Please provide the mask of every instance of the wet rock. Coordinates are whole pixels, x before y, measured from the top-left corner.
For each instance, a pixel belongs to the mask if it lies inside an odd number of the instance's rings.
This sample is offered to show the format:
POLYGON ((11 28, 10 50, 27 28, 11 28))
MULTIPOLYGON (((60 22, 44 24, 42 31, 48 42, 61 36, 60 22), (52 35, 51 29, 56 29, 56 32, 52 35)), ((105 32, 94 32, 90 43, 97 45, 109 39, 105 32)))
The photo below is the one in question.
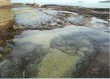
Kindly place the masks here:
POLYGON ((19 25, 13 25, 13 28, 14 30, 19 29, 23 29, 23 26, 19 25))
POLYGON ((94 17, 90 19, 93 21, 91 22, 99 22, 104 23, 108 23, 108 22, 102 19, 99 19, 95 17, 94 17))
POLYGON ((3 54, 5 52, 1 51, 0 50, 0 54, 3 54))
POLYGON ((90 19, 85 25, 92 28, 102 31, 107 32, 109 32, 109 25, 108 21, 107 21, 93 17, 93 18, 90 19))
MULTIPOLYGON (((86 49, 91 50, 93 50, 93 47, 91 43, 90 42, 89 38, 85 36, 82 34, 77 35, 79 34, 77 33, 71 33, 73 34, 65 35, 61 35, 61 37, 57 37, 52 40, 51 43, 51 47, 54 48, 58 49, 66 53, 75 55, 76 53, 77 55, 77 51, 80 50, 86 49)), ((89 51, 85 51, 88 52, 89 54, 89 51)))
MULTIPOLYGON (((46 48, 44 48, 40 45, 38 45, 34 44, 32 48, 33 49, 30 49, 30 51, 25 51, 25 49, 26 48, 22 49, 25 45, 31 45, 32 47, 31 43, 27 44, 24 43, 24 45, 22 44, 20 45, 19 43, 19 45, 16 49, 16 47, 12 50, 18 49, 18 51, 13 51, 12 54, 4 58, 8 59, 3 61, 0 63, 0 69, 1 71, 0 76, 4 78, 5 77, 15 78, 19 78, 24 77, 22 78, 26 77, 30 78, 31 77, 36 77, 36 76, 38 72, 38 67, 37 67, 41 61, 42 57, 44 57, 45 54, 49 52, 50 51, 46 48), (21 51, 19 50, 24 50, 25 52, 24 53, 21 51), (6 65, 8 66, 5 66, 6 65)), ((29 47, 28 47, 28 49, 31 48, 29 47)))
POLYGON ((38 67, 37 66, 39 65, 35 64, 30 64, 26 67, 25 72, 25 77, 27 78, 31 78, 29 77, 33 78, 38 76, 37 75, 39 71, 38 72, 38 67))
POLYGON ((67 35, 62 35, 59 37, 57 37, 52 40, 50 44, 51 48, 60 50, 61 51, 72 56, 78 55, 76 56, 78 56, 80 60, 75 63, 76 65, 75 70, 72 71, 72 74, 74 74, 70 76, 75 77, 77 77, 87 68, 89 64, 91 59, 92 59, 97 55, 102 44, 101 43, 102 40, 104 41, 105 44, 107 42, 103 40, 109 39, 105 37, 107 37, 105 34, 103 38, 104 39, 99 39, 93 37, 95 36, 90 36, 92 35, 94 35, 96 33, 95 37, 101 37, 99 36, 104 34, 102 34, 97 32, 96 32, 93 34, 91 33, 93 32, 74 32, 76 33, 65 34, 67 35))
MULTIPOLYGON (((28 8, 24 7, 26 8, 14 8, 15 12, 17 12, 15 11, 19 12, 17 14, 15 13, 16 17, 15 15, 15 24, 22 25, 23 27, 23 28, 33 29, 37 28, 36 29, 42 28, 43 29, 53 29, 61 27, 59 28, 61 28, 67 25, 71 25, 71 24, 79 26, 84 26, 93 28, 99 30, 106 32, 109 32, 109 26, 108 21, 106 21, 102 19, 100 19, 89 15, 74 13, 76 12, 63 11, 53 10, 49 8, 48 9, 44 8, 40 8, 36 9, 32 8, 28 8)), ((14 26, 15 29, 22 28, 22 27, 18 27, 14 26)))
POLYGON ((1 40, 0 38, 0 45, 2 46, 4 44, 4 40, 1 40))
POLYGON ((73 24, 77 25, 81 25, 84 20, 84 16, 78 15, 75 15, 68 17, 67 20, 68 21, 73 24))
POLYGON ((0 63, 0 77, 6 76, 8 72, 7 68, 8 70, 8 68, 11 64, 11 62, 7 60, 5 60, 5 61, 0 63))
MULTIPOLYGON (((28 28, 26 27, 31 28, 48 28, 52 29, 65 26, 67 22, 66 19, 69 15, 74 14, 72 15, 77 15, 77 16, 73 18, 75 18, 79 16, 77 14, 72 12, 60 11, 49 9, 45 9, 41 8, 37 9, 32 9, 27 8, 26 7, 24 11, 23 8, 19 8, 18 11, 19 13, 19 9, 21 11, 20 14, 16 14, 15 19, 15 23, 18 24, 22 25, 24 28, 28 28), (27 10, 29 9, 29 11, 27 10)), ((16 12, 16 9, 15 10, 16 12)))
POLYGON ((20 77, 21 73, 20 75, 18 68, 19 70, 19 63, 17 62, 13 62, 9 60, 6 60, 0 63, 0 72, 1 70, 0 77, 3 78, 8 78, 6 77, 10 78, 8 77, 12 78, 15 77, 13 78, 20 77))
POLYGON ((4 47, 6 48, 2 48, 4 49, 0 51, 0 59, 8 55, 12 52, 12 49, 8 47, 4 47))
MULTIPOLYGON (((84 36, 84 35, 83 33, 78 35, 78 33, 73 33, 66 35, 62 35, 59 37, 54 38, 51 42, 51 47, 59 50, 63 52, 72 56, 77 56, 79 57, 79 61, 76 61, 76 63, 73 63, 76 65, 74 70, 71 69, 73 74, 73 75, 70 76, 74 77, 78 77, 76 76, 80 75, 81 71, 85 71, 84 70, 89 64, 89 60, 94 57, 96 53, 94 52, 93 45, 92 46, 91 42, 88 37, 84 36)), ((75 62, 75 59, 74 60, 75 62)))
POLYGON ((82 15, 86 15, 93 16, 104 19, 108 19, 109 17, 109 8, 88 8, 76 6, 66 6, 52 5, 44 5, 40 7, 49 8, 53 8, 54 10, 67 11, 71 12, 75 12, 82 15))
POLYGON ((20 24, 26 27, 31 26, 30 28, 36 28, 34 27, 39 28, 45 27, 41 25, 43 24, 47 25, 47 22, 50 21, 51 22, 52 21, 56 21, 56 17, 54 17, 58 15, 58 11, 50 10, 46 9, 48 10, 41 10, 40 12, 40 9, 30 9, 29 11, 27 7, 24 11, 22 8, 20 8, 21 10, 20 14, 18 14, 15 16, 15 20, 16 24, 20 24))
POLYGON ((3 51, 3 47, 0 47, 0 51, 3 51))
POLYGON ((42 11, 48 15, 54 16, 58 16, 60 13, 60 12, 56 10, 46 9, 42 10, 41 8, 42 11))
POLYGON ((107 38, 109 37, 107 33, 106 32, 102 32, 97 30, 86 27, 79 26, 79 27, 73 25, 61 29, 57 29, 46 31, 40 31, 36 30, 32 31, 26 31, 20 35, 15 36, 13 42, 14 40, 15 45, 11 54, 3 58, 5 59, 1 60, 0 67, 1 65, 0 70, 2 71, 0 74, 3 77, 20 77, 30 78, 43 77, 54 77, 56 78, 61 77, 59 78, 66 77, 79 77, 80 74, 85 71, 86 68, 89 64, 91 59, 95 57, 98 52, 99 54, 101 46, 107 46, 108 44, 109 39, 107 38), (4 68, 2 63, 6 62, 7 60, 9 65, 4 68), (8 69, 8 72, 6 71, 1 70, 4 69, 8 69), (46 39, 44 39, 45 36, 49 37, 46 39), (11 66, 10 64, 11 62, 11 66))

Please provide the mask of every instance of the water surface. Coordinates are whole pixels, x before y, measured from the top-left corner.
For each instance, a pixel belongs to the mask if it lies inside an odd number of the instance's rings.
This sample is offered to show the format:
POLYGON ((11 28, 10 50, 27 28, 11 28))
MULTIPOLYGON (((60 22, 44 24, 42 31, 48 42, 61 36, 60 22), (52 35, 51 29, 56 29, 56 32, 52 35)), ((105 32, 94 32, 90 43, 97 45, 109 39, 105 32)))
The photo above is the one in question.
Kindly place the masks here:
POLYGON ((3 77, 16 77, 21 78, 25 77, 34 78, 38 77, 41 78, 52 78, 73 77, 77 77, 82 72, 84 72, 84 69, 89 65, 89 61, 93 58, 98 54, 99 54, 102 47, 104 47, 108 46, 109 38, 109 37, 108 33, 99 31, 97 30, 86 27, 70 25, 64 28, 57 29, 51 30, 46 30, 42 31, 36 30, 28 30, 23 32, 19 35, 14 36, 13 42, 14 44, 7 43, 7 46, 11 47, 12 49, 8 55, 3 58, 2 59, 0 65, 0 76, 3 77))

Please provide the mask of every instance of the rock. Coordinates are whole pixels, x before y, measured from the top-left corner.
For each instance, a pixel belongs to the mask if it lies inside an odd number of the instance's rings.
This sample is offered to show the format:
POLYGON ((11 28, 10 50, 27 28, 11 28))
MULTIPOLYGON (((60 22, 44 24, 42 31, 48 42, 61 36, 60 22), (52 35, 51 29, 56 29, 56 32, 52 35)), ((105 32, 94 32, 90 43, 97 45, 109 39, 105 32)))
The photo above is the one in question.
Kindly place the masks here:
POLYGON ((0 51, 3 51, 3 47, 0 47, 0 51))
POLYGON ((0 58, 2 58, 8 55, 12 52, 12 49, 8 47, 6 47, 1 50, 0 51, 0 56, 1 54, 0 58))
POLYGON ((5 77, 9 71, 8 67, 9 68, 11 64, 12 63, 8 60, 6 60, 0 63, 0 77, 5 77))
POLYGON ((23 77, 23 73, 22 66, 23 66, 21 60, 19 59, 15 59, 11 60, 5 60, 0 63, 0 69, 1 73, 0 71, 0 77, 5 78, 9 78, 7 77, 14 78, 18 78, 23 77))
MULTIPOLYGON (((95 50, 94 47, 95 44, 92 42, 90 41, 94 39, 89 38, 92 36, 89 37, 89 33, 85 33, 75 32, 77 33, 72 33, 64 35, 62 35, 59 37, 54 38, 51 42, 50 45, 52 48, 53 49, 57 49, 63 52, 64 53, 68 54, 72 56, 78 56, 79 60, 80 61, 77 61, 73 64, 76 65, 74 69, 72 70, 71 68, 71 70, 73 74, 70 76, 74 77, 78 77, 86 68, 87 67, 88 67, 90 60, 94 58, 99 51, 96 50, 98 50, 95 46, 95 50)), ((98 46, 100 49, 100 43, 96 45, 98 46)), ((95 38, 94 41, 96 40, 95 38)), ((74 60, 75 62, 75 59, 74 60)))
POLYGON ((0 45, 3 45, 4 44, 4 40, 0 40, 0 45))
POLYGON ((85 24, 85 25, 92 28, 102 31, 107 32, 109 32, 109 23, 107 21, 93 17, 94 18, 90 18, 92 19, 85 24))
POLYGON ((61 37, 57 37, 52 40, 50 45, 51 45, 52 48, 55 48, 64 52, 72 55, 73 53, 73 55, 77 54, 77 51, 85 47, 86 48, 90 50, 85 52, 91 53, 91 50, 93 50, 92 44, 90 42, 89 38, 85 36, 82 34, 77 35, 79 34, 77 33, 73 33, 69 35, 62 35, 61 37))
POLYGON ((0 50, 0 54, 3 54, 5 52, 1 51, 0 50))
POLYGON ((2 54, 0 54, 0 60, 2 58, 2 54))
MULTIPOLYGON (((25 29, 26 27, 31 28, 52 28, 63 27, 66 23, 65 19, 67 14, 68 15, 71 13, 67 12, 65 12, 49 9, 41 9, 43 8, 36 9, 30 8, 32 9, 28 8, 24 8, 26 9, 24 11, 23 8, 17 8, 21 10, 20 15, 18 12, 17 14, 15 13, 16 14, 15 19, 15 23, 21 25, 23 25, 25 29), (29 9, 31 10, 28 10, 29 9)), ((15 11, 17 11, 16 8, 15 11)))
POLYGON ((40 6, 38 4, 34 3, 30 5, 34 7, 34 8, 38 8, 40 6))
POLYGON ((37 77, 38 71, 39 73, 38 68, 38 63, 36 62, 37 63, 30 64, 26 67, 25 72, 26 72, 25 75, 26 78, 31 78, 29 77, 33 78, 37 77))
POLYGON ((68 77, 66 78, 75 77, 79 77, 81 73, 85 71, 86 68, 89 64, 91 59, 93 59, 100 51, 101 46, 106 46, 108 45, 109 37, 108 33, 99 31, 97 30, 86 27, 78 26, 71 25, 64 28, 45 31, 40 31, 36 30, 32 31, 26 31, 20 35, 15 36, 15 37, 13 40, 15 44, 14 48, 13 46, 13 51, 11 51, 11 54, 7 56, 2 60, 1 59, 0 68, 0 78, 1 76, 4 77, 19 78, 24 77, 28 78, 45 77, 49 78, 49 77, 53 78, 53 77, 57 78, 68 77), (48 38, 44 40, 44 37, 47 36, 48 38), (6 65, 8 66, 3 66, 6 65))
MULTIPOLYGON (((62 40, 58 38, 55 39, 54 37, 54 44, 52 40, 51 44, 52 48, 56 48, 56 49, 60 50, 65 53, 73 56, 78 56, 79 60, 80 61, 76 61, 77 62, 73 64, 78 65, 74 68, 76 69, 74 70, 71 69, 73 73, 76 73, 71 76, 74 77, 75 77, 79 75, 81 71, 79 71, 85 69, 88 65, 89 61, 88 63, 89 59, 89 56, 92 55, 93 51, 93 47, 88 39, 82 36, 83 37, 79 36, 78 37, 76 36, 77 37, 71 35, 71 39, 69 36, 65 37, 67 36, 62 36, 62 40), (82 63, 83 61, 83 64, 79 64, 77 63, 82 63), (55 40, 57 40, 56 42, 55 44, 55 40), (81 67, 84 66, 83 68, 81 67)), ((75 61, 75 59, 73 60, 75 61)))
POLYGON ((91 21, 94 22, 104 23, 108 23, 108 22, 102 19, 99 19, 95 17, 91 18, 91 21))
POLYGON ((83 21, 84 23, 85 17, 81 15, 73 14, 75 15, 72 15, 65 20, 73 24, 78 25, 82 25, 83 21))
POLYGON ((13 28, 14 30, 21 29, 24 27, 20 25, 13 25, 13 28))
POLYGON ((11 62, 10 60, 6 60, 0 63, 0 69, 1 73, 0 71, 0 77, 4 78, 11 77, 9 78, 14 78, 21 77, 17 75, 20 75, 18 68, 18 66, 19 66, 17 62, 11 62), (16 67, 15 65, 16 63, 16 67))
MULTIPOLYGON (((49 20, 51 23, 51 21, 55 21, 56 19, 55 15, 56 17, 58 13, 56 10, 56 12, 53 10, 47 10, 39 11, 39 9, 37 9, 25 8, 25 10, 21 11, 20 14, 16 14, 15 19, 15 23, 18 24, 23 25, 25 27, 31 26, 28 28, 43 28, 44 27, 49 24, 47 24, 49 20), (45 26, 41 26, 42 24, 45 25, 45 26), (27 10, 30 9, 32 10, 27 10)), ((21 10, 24 8, 19 8, 21 10)))
POLYGON ((30 77, 28 78, 32 77, 36 77, 37 75, 38 69, 37 65, 38 66, 42 58, 45 54, 49 52, 50 51, 46 48, 44 48, 40 45, 34 45, 36 46, 31 48, 33 49, 30 49, 30 51, 25 51, 25 49, 26 48, 22 49, 23 50, 26 52, 22 52, 21 50, 21 47, 22 48, 26 45, 30 45, 32 46, 31 43, 27 44, 24 43, 23 45, 23 43, 17 47, 14 47, 14 49, 12 49, 17 51, 13 51, 12 54, 6 57, 7 59, 1 62, 0 65, 0 71, 1 69, 0 77, 6 77, 15 78, 26 77, 30 77))

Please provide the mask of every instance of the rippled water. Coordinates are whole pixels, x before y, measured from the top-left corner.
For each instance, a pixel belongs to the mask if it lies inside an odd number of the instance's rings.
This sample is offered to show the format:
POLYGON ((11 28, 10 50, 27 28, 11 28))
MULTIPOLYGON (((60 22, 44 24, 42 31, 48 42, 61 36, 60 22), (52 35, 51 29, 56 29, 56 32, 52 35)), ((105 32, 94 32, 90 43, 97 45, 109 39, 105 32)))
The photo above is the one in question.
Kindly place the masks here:
POLYGON ((51 30, 46 30, 42 31, 36 30, 28 30, 23 32, 19 35, 14 36, 14 39, 12 39, 13 43, 10 44, 9 42, 5 44, 9 47, 12 48, 8 55, 3 58, 2 59, 0 65, 0 77, 21 77, 19 78, 25 77, 29 77, 33 78, 37 77, 42 78, 51 78, 74 77, 78 77, 84 70, 89 64, 89 61, 94 58, 97 54, 99 54, 102 47, 106 47, 105 48, 109 46, 109 34, 105 32, 103 32, 86 27, 71 25, 64 28, 51 30))

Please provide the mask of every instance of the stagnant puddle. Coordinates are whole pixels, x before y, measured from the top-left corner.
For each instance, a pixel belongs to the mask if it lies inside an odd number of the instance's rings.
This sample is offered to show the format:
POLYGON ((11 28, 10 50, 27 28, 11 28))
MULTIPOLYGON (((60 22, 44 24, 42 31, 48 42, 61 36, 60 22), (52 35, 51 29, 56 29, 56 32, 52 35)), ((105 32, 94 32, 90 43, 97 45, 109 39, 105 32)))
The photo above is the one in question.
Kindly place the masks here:
MULTIPOLYGON (((81 74, 84 73, 92 60, 96 57, 102 52, 102 48, 106 48, 105 52, 103 49, 103 52, 109 53, 109 43, 109 34, 105 32, 103 32, 93 29, 83 26, 84 27, 80 26, 71 25, 63 28, 51 30, 46 30, 42 31, 36 30, 28 30, 23 32, 19 35, 14 36, 14 39, 11 40, 11 43, 9 42, 6 43, 7 47, 8 47, 12 50, 8 51, 8 54, 1 59, 0 68, 0 77, 12 77, 17 78, 15 77, 22 78, 28 77, 31 78, 53 78, 76 77, 80 77, 80 75, 85 76, 81 74)), ((109 57, 107 55, 106 57, 106 63, 102 65, 109 67, 108 66, 108 63, 110 62, 107 61, 109 57)), ((101 58, 99 61, 103 62, 102 61, 101 58)), ((93 64, 97 64, 97 61, 96 63, 93 64)))

